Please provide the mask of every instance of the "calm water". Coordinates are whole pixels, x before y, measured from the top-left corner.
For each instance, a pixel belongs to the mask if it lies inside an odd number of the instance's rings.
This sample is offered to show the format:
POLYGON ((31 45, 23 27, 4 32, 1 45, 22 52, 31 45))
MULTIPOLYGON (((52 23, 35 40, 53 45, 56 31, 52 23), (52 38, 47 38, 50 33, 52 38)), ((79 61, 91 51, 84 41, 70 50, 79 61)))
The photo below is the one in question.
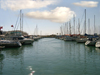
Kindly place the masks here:
POLYGON ((4 55, 1 55, 0 58, 0 75, 28 75, 32 72, 30 71, 35 71, 34 75, 100 75, 100 49, 93 47, 85 46, 84 44, 80 44, 75 42, 69 42, 61 40, 60 40, 53 38, 43 38, 45 39, 41 39, 33 43, 33 45, 25 45, 19 48, 7 48, 1 51, 0 52, 0 53, 4 55))

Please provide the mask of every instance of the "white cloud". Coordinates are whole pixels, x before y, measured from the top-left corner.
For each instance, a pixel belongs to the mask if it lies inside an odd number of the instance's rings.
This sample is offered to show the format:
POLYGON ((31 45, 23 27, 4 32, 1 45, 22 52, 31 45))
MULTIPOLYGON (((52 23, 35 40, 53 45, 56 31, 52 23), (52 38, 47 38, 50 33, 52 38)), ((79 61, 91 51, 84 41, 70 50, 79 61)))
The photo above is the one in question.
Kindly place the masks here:
POLYGON ((71 11, 70 8, 64 7, 58 7, 54 9, 55 10, 41 12, 39 11, 37 11, 26 13, 26 16, 30 18, 40 19, 44 19, 49 20, 53 22, 56 22, 61 23, 69 21, 73 16, 74 13, 75 15, 74 11, 71 11))
POLYGON ((72 3, 77 6, 88 7, 97 7, 98 3, 99 2, 93 1, 80 1, 82 2, 72 3))
POLYGON ((6 9, 16 10, 25 9, 38 8, 46 7, 47 6, 52 4, 56 4, 54 3, 58 0, 3 0, 0 2, 1 4, 1 8, 6 9))

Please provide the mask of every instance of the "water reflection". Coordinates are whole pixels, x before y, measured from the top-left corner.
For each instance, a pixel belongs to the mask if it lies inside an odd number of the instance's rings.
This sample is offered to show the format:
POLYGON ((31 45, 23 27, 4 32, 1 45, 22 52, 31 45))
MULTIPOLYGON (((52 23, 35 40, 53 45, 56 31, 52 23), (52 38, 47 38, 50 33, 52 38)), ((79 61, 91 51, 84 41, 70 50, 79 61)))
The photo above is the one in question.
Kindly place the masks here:
MULTIPOLYGON (((78 44, 75 42, 65 42, 64 45, 66 46, 64 46, 66 50, 65 49, 66 54, 65 52, 66 56, 66 60, 71 69, 74 69, 71 67, 77 68, 73 70, 77 71, 76 72, 80 71, 82 73, 83 71, 83 73, 88 75, 93 73, 93 70, 98 69, 96 68, 100 68, 100 67, 98 67, 98 62, 100 62, 99 59, 100 61, 100 57, 98 56, 98 52, 100 52, 100 49, 90 46, 86 46, 83 44, 78 44)), ((97 74, 100 72, 98 70, 97 73, 94 74, 97 74)), ((74 75, 76 74, 75 72, 74 75)))
POLYGON ((7 48, 2 51, 5 55, 7 58, 13 58, 20 57, 21 54, 23 54, 23 47, 19 47, 21 48, 7 48))
POLYGON ((95 48, 96 52, 100 54, 100 48, 95 48))
POLYGON ((93 46, 85 46, 85 47, 88 52, 89 53, 93 53, 97 54, 100 53, 100 48, 97 48, 93 46))
POLYGON ((95 48, 94 46, 85 46, 86 50, 89 52, 94 52, 95 48))
POLYGON ((4 56, 1 52, 0 50, 0 75, 2 74, 3 64, 3 62, 4 56))
POLYGON ((6 54, 6 57, 18 57, 19 55, 19 58, 21 54, 22 56, 25 48, 30 48, 34 46, 32 45, 24 45, 24 46, 17 48, 7 48, 3 49, 3 51, 2 52, 6 54))
POLYGON ((2 55, 3 53, 5 57, 3 60, 3 66, 4 64, 2 71, 2 75, 28 75, 30 72, 30 70, 26 68, 29 66, 31 66, 31 69, 35 71, 35 75, 82 75, 99 75, 100 73, 100 69, 99 65, 100 61, 100 55, 98 55, 99 51, 100 50, 96 50, 95 47, 90 47, 86 46, 83 44, 79 44, 75 42, 72 42, 60 40, 52 38, 45 38, 47 39, 42 39, 38 41, 33 43, 33 45, 26 45, 19 48, 8 48, 2 51, 2 55), (5 72, 6 70, 6 74, 5 72), (12 72, 13 70, 13 74, 12 72))
POLYGON ((26 49, 26 51, 29 50, 31 48, 32 50, 33 45, 24 45, 24 46, 17 48, 6 48, 1 51, 2 53, 5 57, 5 59, 3 59, 3 61, 0 66, 2 67, 2 70, 1 69, 2 73, 1 71, 2 75, 21 75, 19 74, 24 75, 25 75, 24 70, 25 72, 24 61, 24 53, 26 49), (2 66, 2 65, 3 65, 4 66, 2 66), (6 71, 6 72, 5 73, 5 71, 6 71))

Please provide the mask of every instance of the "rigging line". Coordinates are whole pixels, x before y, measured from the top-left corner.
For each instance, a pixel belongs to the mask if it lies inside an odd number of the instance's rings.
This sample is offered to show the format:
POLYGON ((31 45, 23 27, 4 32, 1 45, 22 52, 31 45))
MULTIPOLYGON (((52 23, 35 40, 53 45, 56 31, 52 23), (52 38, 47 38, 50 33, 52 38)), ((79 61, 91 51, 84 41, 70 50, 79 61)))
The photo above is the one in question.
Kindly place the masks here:
MULTIPOLYGON (((82 33, 82 29, 81 29, 80 35, 82 33)), ((82 28, 84 28, 84 23, 82 28)), ((85 22, 84 22, 85 23, 85 22)))
MULTIPOLYGON (((80 22, 80 26, 82 23, 83 27, 84 29, 84 24, 83 25, 82 22, 84 14, 85 16, 84 12, 86 11, 84 11, 80 22)), ((80 33, 81 34, 82 33, 82 29, 80 33)), ((83 22, 84 23, 84 20, 83 22)))
POLYGON ((31 32, 29 27, 25 19, 24 19, 28 28, 29 32, 31 32))
POLYGON ((16 29, 17 30, 19 25, 20 25, 20 21, 16 29))
POLYGON ((18 23, 19 16, 18 16, 14 29, 15 30, 17 26, 17 21, 18 23))
POLYGON ((83 19, 84 14, 85 16, 84 11, 80 22, 81 23, 83 19))

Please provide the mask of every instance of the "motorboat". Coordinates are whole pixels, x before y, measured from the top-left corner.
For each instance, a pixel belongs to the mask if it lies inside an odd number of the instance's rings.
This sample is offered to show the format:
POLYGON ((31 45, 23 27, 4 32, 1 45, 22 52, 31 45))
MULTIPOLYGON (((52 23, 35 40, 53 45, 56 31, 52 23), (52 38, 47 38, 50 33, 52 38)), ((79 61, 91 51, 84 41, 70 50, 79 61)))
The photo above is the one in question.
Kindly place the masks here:
POLYGON ((32 44, 34 41, 34 39, 26 38, 23 36, 13 36, 12 39, 15 40, 21 41, 19 42, 23 45, 24 44, 32 44))
POLYGON ((19 47, 23 45, 18 41, 12 40, 0 40, 0 46, 5 47, 19 47))

